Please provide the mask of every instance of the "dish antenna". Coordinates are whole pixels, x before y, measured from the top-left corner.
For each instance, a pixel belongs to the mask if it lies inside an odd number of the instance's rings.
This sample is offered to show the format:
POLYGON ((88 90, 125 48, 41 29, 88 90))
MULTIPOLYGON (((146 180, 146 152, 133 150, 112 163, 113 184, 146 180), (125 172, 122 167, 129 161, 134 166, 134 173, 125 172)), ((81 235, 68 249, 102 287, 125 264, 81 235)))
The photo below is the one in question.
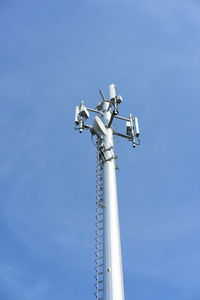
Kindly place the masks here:
POLYGON ((91 133, 98 135, 100 137, 105 136, 107 135, 107 131, 105 126, 101 120, 98 116, 95 116, 95 117, 91 131, 93 132, 91 133))

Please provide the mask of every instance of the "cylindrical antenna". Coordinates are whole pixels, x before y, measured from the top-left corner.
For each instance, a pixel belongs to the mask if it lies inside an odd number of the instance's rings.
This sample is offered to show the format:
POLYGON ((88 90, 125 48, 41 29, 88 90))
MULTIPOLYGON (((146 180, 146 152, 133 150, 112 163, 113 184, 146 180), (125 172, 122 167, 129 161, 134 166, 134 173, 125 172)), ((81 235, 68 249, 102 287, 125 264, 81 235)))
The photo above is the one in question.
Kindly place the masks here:
POLYGON ((139 137, 140 133, 139 129, 139 125, 138 118, 136 117, 134 118, 135 126, 135 133, 136 137, 139 137))
POLYGON ((79 116, 79 106, 76 106, 75 111, 75 124, 78 125, 79 123, 78 114, 79 116))
POLYGON ((116 86, 114 84, 110 84, 109 89, 110 99, 112 99, 116 97, 116 86))

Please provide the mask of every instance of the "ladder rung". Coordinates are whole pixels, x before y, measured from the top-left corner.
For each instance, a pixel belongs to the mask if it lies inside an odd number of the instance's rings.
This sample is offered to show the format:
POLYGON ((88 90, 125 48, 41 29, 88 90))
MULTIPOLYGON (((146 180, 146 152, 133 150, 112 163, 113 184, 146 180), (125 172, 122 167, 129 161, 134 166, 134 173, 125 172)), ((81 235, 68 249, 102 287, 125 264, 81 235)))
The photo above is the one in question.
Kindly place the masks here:
POLYGON ((95 225, 96 223, 96 225, 99 224, 103 223, 103 219, 96 219, 95 225))
POLYGON ((101 231, 101 232, 98 232, 98 234, 96 234, 95 239, 96 241, 103 241, 104 236, 103 236, 103 232, 101 231), (99 234, 100 233, 100 234, 99 234))
MULTIPOLYGON (((101 230, 96 229, 96 231, 95 229, 96 234, 100 232, 101 230)), ((103 228, 102 227, 102 229, 103 229, 103 228)))
POLYGON ((103 256, 96 258, 95 261, 98 260, 103 259, 103 256))
POLYGON ((93 285, 97 287, 98 286, 100 288, 104 288, 100 285, 103 283, 103 279, 101 280, 97 280, 97 282, 93 285))
MULTIPOLYGON (((97 242, 99 243, 95 244, 96 249, 98 246, 102 246, 103 244, 103 242, 97 242)), ((99 249, 99 248, 98 247, 98 249, 99 249)))
MULTIPOLYGON (((97 290, 97 292, 93 293, 96 295, 97 299, 99 299, 98 296, 98 294, 103 292, 103 290, 97 290)), ((101 294, 101 296, 102 296, 102 295, 101 294)))
MULTIPOLYGON (((96 229, 95 232, 97 234, 102 234, 103 229, 102 231, 103 228, 103 226, 101 229, 96 229)), ((96 225, 96 227, 97 227, 97 226, 96 225)))
POLYGON ((104 282, 102 281, 104 280, 97 281, 99 284, 104 282))
POLYGON ((95 243, 96 241, 95 245, 100 244, 100 245, 103 244, 103 238, 99 238, 99 241, 98 238, 95 238, 95 243))
POLYGON ((100 230, 98 231, 103 230, 103 227, 99 227, 96 225, 97 230, 100 230))
POLYGON ((97 247, 102 245, 97 244, 99 245, 95 245, 95 247, 98 251, 102 251, 104 249, 102 248, 97 247))
POLYGON ((97 264, 95 268, 95 270, 102 271, 98 269, 102 268, 104 265, 105 264, 98 264, 100 265, 97 264))
POLYGON ((98 213, 98 216, 103 216, 103 212, 99 212, 101 213, 98 213))
POLYGON ((96 219, 98 220, 102 220, 103 222, 103 216, 101 216, 104 214, 100 213, 101 215, 97 214, 99 215, 96 215, 96 219))
POLYGON ((99 241, 96 237, 95 240, 96 241, 95 245, 99 244, 97 245, 102 245, 103 244, 103 240, 102 237, 99 241))
MULTIPOLYGON (((96 257, 100 258, 99 254, 101 254, 99 253, 104 251, 102 251, 103 249, 100 251, 101 250, 95 251, 95 253, 96 257)), ((102 253, 102 254, 103 254, 104 253, 102 253)))
POLYGON ((102 230, 97 230, 96 228, 95 232, 97 237, 104 237, 102 236, 103 232, 102 230))
POLYGON ((99 240, 101 238, 103 241, 103 237, 104 237, 102 233, 103 232, 99 233, 102 235, 99 235, 99 234, 95 236, 95 240, 99 240))
POLYGON ((95 276, 94 276, 96 280, 100 280, 100 276, 101 277, 103 281, 104 275, 102 271, 102 274, 95 274, 95 276))
POLYGON ((95 222, 96 225, 99 224, 103 223, 103 220, 97 220, 96 224, 95 222))
POLYGON ((103 240, 102 237, 99 241, 96 237, 95 240, 96 241, 95 245, 99 244, 97 245, 102 245, 103 244, 103 240))
MULTIPOLYGON (((95 276, 95 279, 98 280, 99 276, 95 276)), ((104 280, 102 275, 102 282, 104 280)))
POLYGON ((95 240, 99 239, 103 239, 103 237, 102 232, 100 236, 99 233, 97 236, 96 234, 95 240))
POLYGON ((97 251, 95 251, 96 256, 99 257, 97 256, 102 255, 104 254, 100 252, 103 252, 104 249, 103 248, 101 249, 97 249, 97 251))

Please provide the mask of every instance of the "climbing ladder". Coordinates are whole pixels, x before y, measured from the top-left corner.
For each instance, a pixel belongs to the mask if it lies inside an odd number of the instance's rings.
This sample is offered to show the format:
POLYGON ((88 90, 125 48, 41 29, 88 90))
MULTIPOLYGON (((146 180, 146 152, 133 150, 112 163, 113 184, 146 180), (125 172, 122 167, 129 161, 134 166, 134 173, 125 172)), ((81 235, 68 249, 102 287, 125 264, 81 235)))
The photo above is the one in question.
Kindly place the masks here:
POLYGON ((97 147, 97 151, 96 174, 96 221, 95 226, 96 224, 95 237, 95 291, 95 296, 97 300, 104 300, 104 280, 103 276, 104 262, 104 251, 103 247, 104 247, 103 243, 104 227, 104 210, 103 187, 103 166, 104 162, 102 158, 100 147, 100 140, 98 137, 96 143, 97 147))

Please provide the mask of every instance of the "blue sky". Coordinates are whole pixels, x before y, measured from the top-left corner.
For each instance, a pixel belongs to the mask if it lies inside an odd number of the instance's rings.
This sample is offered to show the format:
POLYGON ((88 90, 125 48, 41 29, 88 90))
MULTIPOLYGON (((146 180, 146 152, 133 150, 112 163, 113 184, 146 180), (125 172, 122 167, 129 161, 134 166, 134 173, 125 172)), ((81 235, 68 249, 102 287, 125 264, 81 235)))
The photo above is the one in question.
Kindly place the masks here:
MULTIPOLYGON (((79 134, 73 130, 74 108, 83 99, 88 106, 93 107, 100 101, 98 93, 100 87, 108 97, 108 85, 114 81, 124 100, 120 108, 120 114, 126 116, 131 112, 140 119, 142 145, 135 150, 124 140, 116 139, 116 152, 119 157, 118 184, 126 298, 130 300, 198 300, 200 296, 200 281, 199 154, 200 150, 199 133, 200 87, 199 83, 200 67, 200 1, 188 0, 100 0, 65 1, 46 0, 40 1, 10 0, 0 2, 0 138, 1 142, 0 153, 0 234, 1 238, 0 257, 0 300, 94 299, 94 285, 95 175, 95 148, 88 133, 79 134)), ((123 124, 117 121, 116 128, 123 130, 123 124)))

